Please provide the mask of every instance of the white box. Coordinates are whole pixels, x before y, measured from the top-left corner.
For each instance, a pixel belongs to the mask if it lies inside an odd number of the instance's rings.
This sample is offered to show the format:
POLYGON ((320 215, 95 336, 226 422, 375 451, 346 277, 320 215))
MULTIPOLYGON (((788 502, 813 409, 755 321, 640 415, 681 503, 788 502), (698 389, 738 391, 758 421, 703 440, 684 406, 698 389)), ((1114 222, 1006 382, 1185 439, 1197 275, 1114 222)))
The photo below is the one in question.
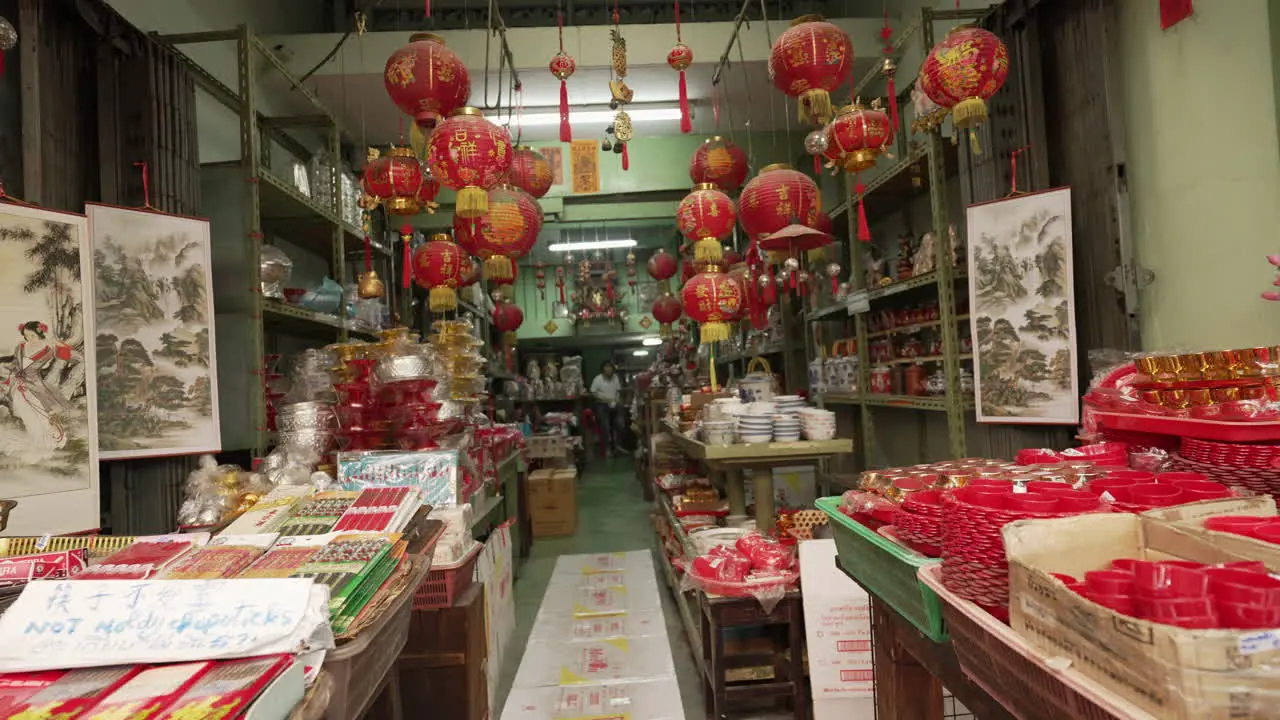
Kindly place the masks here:
POLYGON ((628 638, 647 637, 667 637, 665 615, 659 611, 645 611, 619 615, 590 618, 575 618, 567 614, 556 615, 550 613, 537 619, 529 638, 529 642, 587 642, 624 637, 628 638))
POLYGON ((871 647, 871 626, 869 597, 862 588, 835 567, 836 549, 833 539, 800 542, 801 583, 804 589, 803 604, 812 695, 815 701, 874 697, 874 676, 871 647))
POLYGON ((476 573, 478 581, 484 583, 484 594, 488 652, 486 664, 486 673, 488 681, 489 706, 494 707, 502 668, 507 653, 516 649, 509 647, 514 635, 516 621, 513 585, 510 522, 492 532, 477 561, 476 573))
POLYGON ((646 570, 653 573, 654 568, 651 552, 646 550, 617 553, 562 555, 557 560, 553 576, 588 574, 623 570, 628 571, 637 571, 646 570))
POLYGON ((503 720, 559 720, 563 718, 627 718, 631 720, 685 720, 678 682, 673 679, 650 682, 595 684, 564 688, 540 688, 512 689, 501 716, 503 720))
POLYGON ((529 644, 512 687, 519 688, 561 687, 609 682, 674 679, 674 665, 670 647, 666 637, 641 637, 579 643, 529 644))
POLYGON ((553 575, 549 582, 549 587, 581 587, 592 588, 625 587, 632 591, 651 589, 657 593, 657 579, 651 567, 641 569, 631 569, 585 574, 566 573, 553 575))
POLYGON ((567 617, 586 618, 649 611, 662 611, 661 599, 655 588, 642 588, 633 589, 624 587, 580 588, 562 585, 549 587, 544 597, 537 616, 540 621, 544 617, 567 617))

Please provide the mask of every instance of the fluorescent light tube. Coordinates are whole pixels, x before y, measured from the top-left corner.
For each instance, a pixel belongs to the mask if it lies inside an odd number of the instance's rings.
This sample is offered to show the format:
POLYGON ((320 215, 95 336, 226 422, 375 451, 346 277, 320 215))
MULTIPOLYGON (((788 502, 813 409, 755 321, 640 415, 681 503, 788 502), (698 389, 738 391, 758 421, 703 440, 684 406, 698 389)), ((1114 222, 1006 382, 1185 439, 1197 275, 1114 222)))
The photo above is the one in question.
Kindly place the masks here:
POLYGON ((647 346, 658 346, 663 344, 663 340, 658 337, 647 337, 642 340, 642 345, 647 346))
POLYGON ((636 357, 643 357, 649 355, 649 351, 642 349, 637 349, 632 352, 632 355, 636 357))
POLYGON ((637 246, 637 241, 633 239, 620 239, 618 240, 605 240, 551 244, 547 249, 551 252, 573 252, 600 249, 631 248, 637 246))
MULTIPOLYGON (((627 111, 632 122, 668 121, 680 119, 681 115, 679 108, 640 108, 627 111)), ((570 120, 574 123, 612 123, 616 115, 616 111, 608 110, 570 110, 570 120)), ((560 117, 558 112, 527 112, 518 120, 526 127, 559 125, 560 117)), ((517 121, 512 119, 512 123, 517 121)))

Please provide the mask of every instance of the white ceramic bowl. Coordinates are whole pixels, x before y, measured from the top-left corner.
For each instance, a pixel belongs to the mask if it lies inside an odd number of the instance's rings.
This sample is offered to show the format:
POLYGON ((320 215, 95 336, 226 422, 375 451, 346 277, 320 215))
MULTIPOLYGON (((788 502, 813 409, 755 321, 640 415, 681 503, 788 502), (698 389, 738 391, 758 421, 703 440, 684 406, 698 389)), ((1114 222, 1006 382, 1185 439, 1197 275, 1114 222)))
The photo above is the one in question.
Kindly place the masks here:
POLYGON ((739 435, 739 439, 742 443, 749 444, 763 444, 768 443, 772 440, 772 436, 769 434, 758 434, 754 435, 739 435))
POLYGON ((824 431, 807 430, 803 433, 808 440, 821 441, 830 440, 834 438, 834 430, 824 431))

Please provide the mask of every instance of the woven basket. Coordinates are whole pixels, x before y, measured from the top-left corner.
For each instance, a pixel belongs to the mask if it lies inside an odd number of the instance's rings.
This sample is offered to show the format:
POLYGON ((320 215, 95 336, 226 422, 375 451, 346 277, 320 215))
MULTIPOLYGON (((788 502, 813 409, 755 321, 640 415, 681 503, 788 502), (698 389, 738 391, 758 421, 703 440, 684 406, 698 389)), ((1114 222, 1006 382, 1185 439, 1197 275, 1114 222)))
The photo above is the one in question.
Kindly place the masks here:
POLYGON ((1231 487, 1241 487, 1260 494, 1272 495, 1280 501, 1280 470, 1248 467, 1231 467, 1218 464, 1201 463, 1186 459, 1179 452, 1172 455, 1171 465, 1173 469, 1181 471, 1190 471, 1202 473, 1212 480, 1231 487))

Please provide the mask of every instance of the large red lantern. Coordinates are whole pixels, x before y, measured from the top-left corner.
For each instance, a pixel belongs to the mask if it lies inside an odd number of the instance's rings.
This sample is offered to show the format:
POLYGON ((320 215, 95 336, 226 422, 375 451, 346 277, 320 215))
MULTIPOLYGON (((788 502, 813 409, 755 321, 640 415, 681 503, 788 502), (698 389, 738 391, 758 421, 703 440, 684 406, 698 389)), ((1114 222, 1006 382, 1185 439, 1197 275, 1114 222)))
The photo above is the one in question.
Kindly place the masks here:
POLYGON ((954 127, 961 129, 970 129, 971 142, 976 153, 980 151, 974 129, 988 118, 986 101, 1003 86, 1009 71, 1009 57, 1007 48, 999 38, 991 32, 975 27, 958 27, 949 32, 945 38, 932 49, 922 65, 919 77, 921 87, 930 99, 940 106, 951 109, 954 127))
POLYGON ((711 183, 727 192, 732 192, 741 187, 748 173, 748 159, 744 150, 726 138, 715 136, 705 141, 694 153, 690 162, 690 177, 694 184, 711 183))
POLYGON ((477 108, 465 107, 455 111, 439 125, 428 141, 428 165, 433 176, 443 185, 457 191, 455 215, 468 219, 480 218, 489 210, 487 189, 496 185, 509 173, 512 157, 511 139, 506 130, 486 120, 477 108))
POLYGON ((699 323, 701 344, 708 344, 729 339, 732 328, 731 323, 739 316, 743 300, 741 286, 712 264, 706 272, 698 273, 687 282, 682 291, 683 309, 686 315, 699 323))
POLYGON ((515 277, 514 260, 528 253, 535 244, 543 222, 542 209, 529 194, 511 185, 502 185, 489 191, 487 203, 490 210, 486 215, 474 221, 455 216, 454 228, 460 244, 467 250, 483 259, 485 278, 492 281, 509 281, 515 277))
POLYGON ((419 286, 429 289, 429 309, 437 313, 455 310, 457 306, 456 290, 460 285, 464 264, 468 260, 464 251, 455 243, 450 241, 447 234, 439 233, 432 236, 431 240, 418 247, 413 254, 413 263, 414 277, 419 286))
POLYGON ((414 215, 420 211, 419 195, 423 182, 423 177, 421 165, 410 148, 392 147, 384 156, 375 149, 369 149, 369 160, 362 181, 362 188, 366 194, 392 214, 401 215, 414 215))
POLYGON ((508 177, 511 184, 525 191, 536 199, 541 198, 549 191, 553 181, 553 172, 549 161, 540 153, 527 146, 518 146, 514 148, 511 166, 508 177))
POLYGON ((743 188, 738 204, 739 219, 750 240, 759 240, 794 223, 809 225, 814 223, 821 208, 820 192, 814 181, 806 175, 795 170, 786 164, 775 164, 767 166, 743 188))
POLYGON ((465 104, 470 94, 470 79, 466 66, 454 52, 446 47, 442 37, 429 33, 416 33, 411 36, 409 44, 393 53, 387 60, 384 73, 385 89, 395 104, 404 112, 414 118, 415 123, 425 131, 433 130, 442 119, 465 104))
POLYGON ((668 293, 664 293, 655 300, 652 306, 651 311, 654 317, 660 324, 660 337, 670 337, 672 326, 682 316, 683 310, 680 300, 668 293))
POLYGON ((732 199, 713 184, 705 183, 696 186, 679 204, 676 215, 678 229, 685 238, 694 244, 694 257, 701 262, 719 262, 723 257, 721 241, 731 235, 737 220, 736 212, 732 199))
POLYGON ((857 236, 859 240, 870 241, 871 237, 866 217, 864 199, 866 188, 860 178, 860 173, 874 166, 879 156, 887 152, 894 136, 894 131, 889 116, 875 104, 869 109, 857 104, 843 108, 827 129, 828 147, 824 154, 847 172, 857 175, 854 193, 858 198, 857 236))
POLYGON ((504 334, 504 341, 510 344, 514 344, 516 340, 516 332, 522 324, 524 318, 523 312, 518 305, 509 301, 504 301, 496 304, 491 316, 495 328, 504 334))
POLYGON ((838 27, 825 21, 819 14, 799 17, 773 44, 768 63, 768 70, 774 86, 787 95, 798 99, 798 106, 801 122, 829 122, 832 113, 830 94, 848 78, 854 59, 854 52, 848 35, 838 27))

